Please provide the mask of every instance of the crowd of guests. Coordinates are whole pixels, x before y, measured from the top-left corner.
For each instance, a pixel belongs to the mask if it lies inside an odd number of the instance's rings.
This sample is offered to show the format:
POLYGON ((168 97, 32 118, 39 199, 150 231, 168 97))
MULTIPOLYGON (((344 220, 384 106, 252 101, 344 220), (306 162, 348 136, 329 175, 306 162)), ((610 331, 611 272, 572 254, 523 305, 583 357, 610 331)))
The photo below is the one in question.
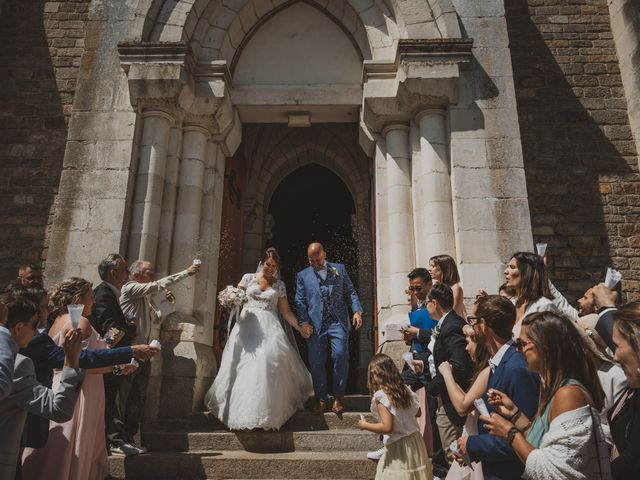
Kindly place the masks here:
POLYGON ((378 353, 370 363, 368 380, 376 422, 361 420, 358 427, 383 435, 383 448, 367 455, 378 462, 376 479, 491 479, 500 480, 623 479, 640 478, 640 301, 618 306, 618 294, 601 283, 591 288, 580 299, 574 309, 549 280, 546 269, 546 258, 530 252, 518 252, 506 263, 505 282, 494 296, 480 290, 468 316, 463 306, 463 289, 454 259, 443 254, 432 258, 428 269, 418 268, 408 274, 411 310, 425 309, 436 327, 404 326, 402 332, 410 351, 401 372, 389 356, 378 353), (421 436, 418 416, 428 416, 432 435, 421 436), (415 392, 423 388, 427 399, 421 404, 415 392))
POLYGON ((161 348, 157 342, 161 317, 156 294, 164 295, 172 303, 175 299, 168 286, 198 272, 200 266, 195 264, 176 274, 157 280, 151 262, 139 260, 129 266, 121 255, 111 254, 99 263, 98 272, 102 282, 94 289, 90 281, 76 277, 68 278, 44 290, 43 270, 33 263, 20 266, 16 280, 10 283, 0 295, 0 455, 0 479, 103 480, 109 476, 107 458, 109 454, 134 455, 147 451, 135 441, 143 419, 151 359, 161 348), (77 323, 70 318, 70 306, 78 306, 83 310, 77 323))

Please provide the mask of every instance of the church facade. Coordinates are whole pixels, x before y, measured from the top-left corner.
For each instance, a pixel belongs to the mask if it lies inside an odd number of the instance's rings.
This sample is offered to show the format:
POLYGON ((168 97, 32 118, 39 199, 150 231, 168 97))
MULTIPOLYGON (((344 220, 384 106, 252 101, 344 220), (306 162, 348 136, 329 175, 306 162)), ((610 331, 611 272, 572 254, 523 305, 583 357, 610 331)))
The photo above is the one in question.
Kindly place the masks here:
MULTIPOLYGON (((447 253, 457 260, 468 298, 480 288, 497 291, 511 253, 533 249, 534 240, 549 243, 552 279, 573 297, 598 280, 608 265, 622 270, 624 297, 635 300, 640 293, 640 188, 637 147, 640 143, 640 27, 640 9, 633 1, 471 0, 137 0, 32 3, 44 44, 23 49, 50 59, 52 67, 39 75, 18 53, 1 53, 10 70, 0 141, 7 174, 3 185, 5 225, 16 225, 16 233, 5 242, 3 272, 16 267, 11 259, 44 260, 48 285, 72 275, 98 281, 96 265, 107 253, 120 252, 127 258, 153 261, 159 276, 184 269, 195 257, 204 261, 200 275, 176 285, 176 311, 162 324, 163 359, 153 364, 151 410, 154 418, 187 416, 201 408, 202 397, 214 377, 222 323, 216 304, 217 291, 255 268, 264 246, 277 245, 288 265, 283 273, 292 294, 294 271, 305 263, 305 242, 323 241, 331 259, 347 263, 363 300, 365 325, 357 334, 352 372, 361 380, 375 345, 398 338, 397 328, 407 315, 406 274, 416 266, 427 266, 430 256, 447 253), (39 191, 28 182, 43 172, 39 191)), ((0 23, 9 36, 20 15, 17 2, 0 2, 0 23)))

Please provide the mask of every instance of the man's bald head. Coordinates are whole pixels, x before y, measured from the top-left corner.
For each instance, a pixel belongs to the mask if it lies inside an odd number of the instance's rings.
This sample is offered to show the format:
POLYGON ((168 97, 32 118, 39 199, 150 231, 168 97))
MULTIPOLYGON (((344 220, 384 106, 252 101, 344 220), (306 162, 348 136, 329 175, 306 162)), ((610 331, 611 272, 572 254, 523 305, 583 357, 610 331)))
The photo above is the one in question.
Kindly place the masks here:
POLYGON ((321 243, 315 242, 309 245, 307 253, 309 262, 312 267, 316 270, 321 270, 325 264, 326 258, 326 254, 321 243))

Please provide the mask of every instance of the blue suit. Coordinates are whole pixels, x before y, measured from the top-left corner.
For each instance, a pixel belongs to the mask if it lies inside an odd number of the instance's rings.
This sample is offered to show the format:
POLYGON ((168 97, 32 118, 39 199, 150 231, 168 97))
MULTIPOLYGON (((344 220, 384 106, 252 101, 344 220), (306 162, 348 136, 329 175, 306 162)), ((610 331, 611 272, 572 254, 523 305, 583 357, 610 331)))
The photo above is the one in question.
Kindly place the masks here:
MULTIPOLYGON (((511 345, 505 353, 495 371, 489 375, 488 389, 494 388, 507 394, 529 419, 533 418, 537 410, 539 396, 540 380, 538 375, 527 370, 523 356, 511 345)), ((472 461, 481 461, 485 480, 520 480, 524 470, 524 465, 519 459, 513 449, 503 440, 489 435, 479 420, 479 435, 470 436, 467 441, 467 451, 472 461)), ((483 398, 490 412, 494 409, 489 405, 486 392, 483 398)))
MULTIPOLYGON (((53 369, 62 369, 64 362, 65 354, 63 348, 57 345, 46 333, 42 332, 35 335, 26 348, 20 350, 21 354, 31 359, 34 365, 36 378, 38 382, 51 389, 53 378, 53 369)), ((99 368, 129 363, 133 353, 131 347, 118 348, 99 350, 91 350, 85 349, 81 351, 79 364, 81 369, 99 368)), ((49 419, 29 414, 24 427, 22 438, 22 447, 42 448, 46 444, 49 430, 49 419)))
POLYGON ((337 398, 344 397, 348 370, 348 338, 351 324, 349 309, 353 312, 361 312, 362 308, 357 294, 343 264, 327 262, 327 278, 323 281, 311 266, 297 273, 295 302, 297 310, 299 324, 310 323, 314 329, 313 335, 307 340, 308 344, 309 363, 313 381, 315 395, 317 399, 326 401, 328 397, 326 374, 326 364, 328 348, 330 343, 333 362, 333 395, 337 398))

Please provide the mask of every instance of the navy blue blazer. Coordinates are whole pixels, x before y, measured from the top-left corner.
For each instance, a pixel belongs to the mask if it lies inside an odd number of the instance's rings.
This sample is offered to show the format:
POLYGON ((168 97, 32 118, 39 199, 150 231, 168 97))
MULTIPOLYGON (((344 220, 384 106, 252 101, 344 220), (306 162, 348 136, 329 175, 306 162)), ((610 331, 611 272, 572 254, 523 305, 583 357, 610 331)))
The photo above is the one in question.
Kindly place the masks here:
MULTIPOLYGON (((344 265, 337 263, 327 262, 327 278, 326 282, 329 288, 329 302, 328 307, 333 315, 344 327, 347 333, 350 329, 350 321, 348 308, 351 307, 352 313, 363 311, 356 291, 344 265)), ((314 270, 311 266, 297 273, 295 300, 299 324, 311 323, 316 333, 320 332, 322 326, 324 305, 320 288, 320 282, 314 270)))
MULTIPOLYGON (((51 388, 53 379, 53 369, 62 369, 65 356, 63 348, 58 346, 46 333, 42 332, 35 335, 27 347, 20 350, 20 353, 30 358, 33 362, 35 368, 36 378, 42 385, 51 388)), ((99 368, 129 363, 133 354, 131 346, 111 349, 97 350, 82 350, 80 357, 80 369, 99 368)), ((46 444, 49 428, 49 420, 44 418, 29 414, 24 427, 21 443, 23 447, 41 448, 46 444)))
MULTIPOLYGON (((524 358, 512 345, 508 348, 495 371, 489 376, 488 389, 494 388, 507 394, 529 419, 533 418, 537 410, 539 395, 540 382, 539 375, 527 370, 524 358)), ((482 422, 478 422, 479 435, 470 436, 467 441, 467 451, 472 461, 481 461, 485 480, 520 480, 524 470, 524 465, 506 441, 490 435, 485 430, 482 422)), ((489 405, 486 392, 483 398, 490 412, 494 409, 489 405)))

